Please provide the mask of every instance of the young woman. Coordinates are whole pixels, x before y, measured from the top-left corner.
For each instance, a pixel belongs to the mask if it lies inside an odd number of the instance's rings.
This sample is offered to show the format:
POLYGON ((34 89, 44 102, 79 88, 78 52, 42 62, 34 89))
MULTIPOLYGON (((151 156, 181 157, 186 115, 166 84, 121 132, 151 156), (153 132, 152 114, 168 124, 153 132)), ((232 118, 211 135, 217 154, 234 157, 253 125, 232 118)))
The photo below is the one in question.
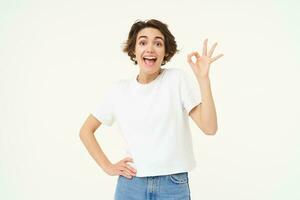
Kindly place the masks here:
POLYGON ((206 135, 214 135, 217 130, 217 116, 210 86, 209 71, 211 63, 220 58, 223 54, 213 57, 212 56, 217 43, 216 42, 208 52, 207 47, 207 38, 204 42, 202 55, 195 51, 187 55, 187 61, 191 67, 198 83, 196 87, 187 74, 179 68, 162 68, 174 55, 178 51, 175 39, 168 29, 167 25, 155 19, 144 21, 137 21, 132 26, 123 50, 127 53, 134 64, 139 66, 139 74, 131 79, 119 80, 112 84, 97 107, 90 115, 84 123, 80 131, 80 137, 89 153, 107 174, 113 176, 119 176, 114 196, 116 200, 144 200, 148 199, 165 200, 170 199, 177 200, 190 200, 190 194, 188 173, 196 166, 192 145, 189 123, 189 116, 206 135), (117 123, 128 145, 128 156, 114 164, 110 162, 95 139, 94 132, 102 124, 110 126, 115 122, 117 123), (194 62, 191 58, 196 57, 194 62))

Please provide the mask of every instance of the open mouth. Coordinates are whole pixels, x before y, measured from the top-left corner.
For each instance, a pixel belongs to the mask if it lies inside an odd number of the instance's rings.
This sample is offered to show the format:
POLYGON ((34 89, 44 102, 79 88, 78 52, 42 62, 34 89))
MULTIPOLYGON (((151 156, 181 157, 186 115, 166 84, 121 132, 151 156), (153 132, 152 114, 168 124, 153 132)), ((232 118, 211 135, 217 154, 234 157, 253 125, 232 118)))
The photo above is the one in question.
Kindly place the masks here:
POLYGON ((145 56, 144 58, 143 56, 144 63, 148 66, 153 66, 155 63, 157 59, 157 57, 151 56, 145 56))

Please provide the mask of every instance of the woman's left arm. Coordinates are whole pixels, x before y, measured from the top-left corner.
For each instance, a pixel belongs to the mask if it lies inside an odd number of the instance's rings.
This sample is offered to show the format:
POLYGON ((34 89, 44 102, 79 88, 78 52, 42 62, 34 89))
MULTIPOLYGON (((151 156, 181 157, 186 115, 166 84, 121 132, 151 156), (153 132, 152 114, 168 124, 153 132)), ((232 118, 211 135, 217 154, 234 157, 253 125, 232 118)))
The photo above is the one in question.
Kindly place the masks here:
POLYGON ((201 103, 191 110, 189 114, 192 119, 203 132, 208 135, 212 135, 216 134, 218 128, 216 110, 213 98, 210 84, 209 73, 210 65, 219 58, 223 56, 223 54, 220 54, 214 57, 212 55, 216 47, 217 43, 214 44, 207 54, 207 43, 208 39, 204 40, 202 56, 196 51, 191 53, 187 55, 187 60, 191 67, 196 77, 200 89, 202 100, 201 98, 201 103), (196 61, 194 63, 192 60, 193 55, 196 57, 196 61))

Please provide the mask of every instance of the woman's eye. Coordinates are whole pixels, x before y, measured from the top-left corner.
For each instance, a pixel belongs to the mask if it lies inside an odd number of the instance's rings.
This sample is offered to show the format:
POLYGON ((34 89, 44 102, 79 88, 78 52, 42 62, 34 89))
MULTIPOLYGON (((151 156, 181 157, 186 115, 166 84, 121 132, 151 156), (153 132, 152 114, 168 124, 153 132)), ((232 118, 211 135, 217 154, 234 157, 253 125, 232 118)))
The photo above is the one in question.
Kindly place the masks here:
POLYGON ((146 42, 142 41, 141 40, 140 45, 145 45, 145 43, 146 42))
POLYGON ((158 46, 161 46, 161 43, 159 42, 155 44, 158 46))

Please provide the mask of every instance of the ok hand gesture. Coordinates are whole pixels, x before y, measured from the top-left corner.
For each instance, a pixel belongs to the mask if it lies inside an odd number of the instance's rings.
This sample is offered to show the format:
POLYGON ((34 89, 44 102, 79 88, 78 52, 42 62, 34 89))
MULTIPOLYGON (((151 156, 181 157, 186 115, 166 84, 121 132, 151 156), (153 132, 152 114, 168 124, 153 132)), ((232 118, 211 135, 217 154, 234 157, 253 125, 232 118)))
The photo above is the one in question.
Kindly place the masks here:
POLYGON ((214 51, 217 45, 217 43, 215 43, 209 51, 207 54, 207 43, 208 39, 205 39, 203 44, 203 48, 202 57, 197 51, 191 52, 193 53, 188 54, 187 59, 188 62, 192 68, 193 71, 197 78, 202 79, 210 78, 209 77, 209 72, 210 64, 217 60, 218 59, 224 55, 222 54, 220 54, 214 57, 212 57, 214 51), (196 58, 196 62, 194 62, 193 63, 192 58, 194 55, 196 58))

